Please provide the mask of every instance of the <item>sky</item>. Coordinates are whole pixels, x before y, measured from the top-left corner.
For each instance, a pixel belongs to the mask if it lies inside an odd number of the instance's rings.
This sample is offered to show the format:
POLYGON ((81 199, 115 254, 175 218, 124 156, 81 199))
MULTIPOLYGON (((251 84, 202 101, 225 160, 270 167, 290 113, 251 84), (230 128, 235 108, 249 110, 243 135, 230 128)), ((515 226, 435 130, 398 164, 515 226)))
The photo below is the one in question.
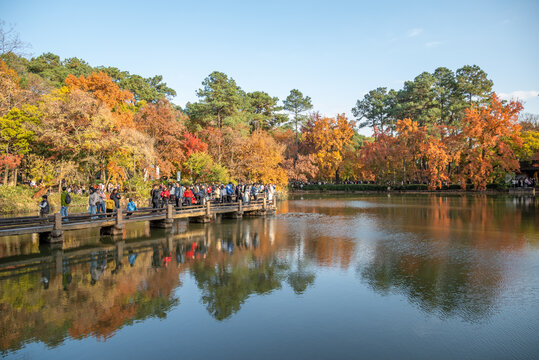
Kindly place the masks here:
POLYGON ((432 72, 438 67, 446 67, 454 71, 463 66, 476 64, 482 68, 494 83, 494 90, 504 98, 517 98, 524 102, 524 112, 539 114, 539 1, 472 1, 338 1, 145 1, 46 1, 0 0, 0 19, 14 26, 23 41, 32 44, 28 52, 35 57, 47 51, 64 57, 79 57, 93 66, 112 66, 147 77, 158 74, 163 75, 164 81, 179 93, 173 102, 181 106, 197 100, 196 92, 204 78, 214 71, 224 72, 247 92, 260 90, 283 99, 295 88, 312 98, 314 109, 325 115, 333 116, 343 112, 352 118, 351 109, 369 90, 381 87, 400 89, 405 81, 410 80, 425 71, 432 72))

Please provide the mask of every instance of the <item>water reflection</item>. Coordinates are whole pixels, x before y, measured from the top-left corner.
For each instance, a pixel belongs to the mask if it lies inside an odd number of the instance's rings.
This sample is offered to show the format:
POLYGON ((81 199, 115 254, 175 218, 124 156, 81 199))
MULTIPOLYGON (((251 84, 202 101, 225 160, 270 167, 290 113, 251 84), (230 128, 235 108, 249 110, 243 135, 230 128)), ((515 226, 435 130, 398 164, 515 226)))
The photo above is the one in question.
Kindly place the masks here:
POLYGON ((121 240, 101 239, 92 232, 67 232, 63 246, 40 245, 37 237, 0 238, 0 350, 5 354, 22 348, 26 343, 41 342, 52 348, 69 339, 95 338, 105 341, 126 326, 152 318, 164 319, 181 304, 183 282, 192 279, 198 289, 199 304, 217 323, 234 317, 249 299, 268 295, 289 296, 309 300, 317 314, 324 315, 329 303, 313 298, 311 289, 319 285, 323 294, 330 287, 318 275, 331 273, 331 291, 365 286, 369 292, 385 296, 401 296, 423 313, 442 319, 457 318, 474 324, 488 318, 504 307, 504 302, 539 298, 532 277, 516 271, 532 268, 538 264, 526 262, 526 255, 536 251, 539 244, 537 202, 503 197, 451 197, 429 196, 419 197, 394 196, 389 197, 333 198, 291 200, 281 204, 280 214, 274 217, 228 221, 205 225, 178 223, 173 232, 149 230, 148 223, 130 226, 121 240), (513 284, 523 285, 519 293, 513 284))

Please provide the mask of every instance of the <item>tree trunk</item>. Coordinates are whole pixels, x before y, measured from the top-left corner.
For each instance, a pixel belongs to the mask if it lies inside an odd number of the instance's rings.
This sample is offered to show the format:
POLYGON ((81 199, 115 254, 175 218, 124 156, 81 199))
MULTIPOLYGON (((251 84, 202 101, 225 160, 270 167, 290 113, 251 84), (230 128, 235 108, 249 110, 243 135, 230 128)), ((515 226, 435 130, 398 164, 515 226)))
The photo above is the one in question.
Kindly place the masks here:
POLYGON ((4 175, 4 186, 7 186, 8 184, 8 178, 9 170, 7 165, 6 164, 4 175))
POLYGON ((16 167, 13 172, 13 185, 16 186, 18 181, 17 176, 18 178, 18 167, 16 167))

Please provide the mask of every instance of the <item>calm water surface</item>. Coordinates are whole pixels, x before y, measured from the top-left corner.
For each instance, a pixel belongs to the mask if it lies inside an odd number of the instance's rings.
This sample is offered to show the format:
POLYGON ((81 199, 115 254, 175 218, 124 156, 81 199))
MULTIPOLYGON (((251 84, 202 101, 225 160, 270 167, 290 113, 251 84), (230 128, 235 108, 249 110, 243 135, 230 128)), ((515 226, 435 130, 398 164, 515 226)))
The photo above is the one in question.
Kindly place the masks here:
POLYGON ((177 223, 171 233, 152 229, 144 222, 129 227, 120 241, 101 239, 95 231, 66 233, 62 249, 41 245, 35 236, 0 238, 0 357, 38 359, 170 358, 207 359, 539 359, 539 200, 507 197, 465 196, 383 196, 346 196, 294 198, 281 204, 277 216, 228 221, 209 225, 177 223))

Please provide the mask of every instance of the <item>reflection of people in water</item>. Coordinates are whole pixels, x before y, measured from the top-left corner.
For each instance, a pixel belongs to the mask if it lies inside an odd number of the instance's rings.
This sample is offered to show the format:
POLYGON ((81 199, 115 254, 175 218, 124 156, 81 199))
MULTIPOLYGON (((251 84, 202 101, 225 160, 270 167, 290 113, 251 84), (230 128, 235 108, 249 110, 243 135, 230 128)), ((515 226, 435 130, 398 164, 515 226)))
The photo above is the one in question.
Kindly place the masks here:
POLYGON ((181 264, 183 264, 185 260, 184 251, 184 245, 179 242, 178 243, 176 247, 176 261, 178 265, 181 264))
POLYGON ((165 268, 168 264, 171 260, 171 252, 168 246, 168 243, 163 243, 163 253, 162 262, 165 268))
POLYGON ((118 259, 116 259, 115 269, 111 271, 112 274, 116 274, 121 270, 123 266, 122 262, 118 259))
POLYGON ((41 276, 42 274, 41 280, 40 280, 43 285, 45 291, 46 290, 49 288, 50 276, 50 269, 49 264, 45 263, 43 263, 42 266, 42 271, 41 276))
POLYGON ((189 260, 189 259, 193 260, 199 258, 206 258, 208 250, 206 245, 202 242, 196 243, 198 242, 192 242, 187 248, 184 253, 185 255, 185 259, 189 260))
POLYGON ((135 264, 136 260, 138 256, 138 254, 135 254, 130 248, 128 256, 128 261, 131 267, 133 267, 135 264))
POLYGON ((254 249, 258 248, 260 241, 259 233, 257 231, 254 235, 252 244, 254 249))
POLYGON ((196 242, 193 242, 190 247, 189 249, 189 246, 187 251, 185 251, 185 257, 188 259, 194 259, 195 257, 195 251, 197 247, 197 246, 196 242))
POLYGON ((62 268, 62 281, 63 289, 67 292, 68 288, 72 281, 72 275, 70 271, 69 265, 69 261, 68 257, 63 259, 62 268))
POLYGON ((152 262, 152 267, 155 269, 160 268, 161 266, 160 252, 159 245, 157 244, 155 244, 151 247, 153 247, 152 262))
POLYGON ((91 257, 90 265, 91 285, 95 285, 95 284, 103 275, 107 266, 106 255, 106 251, 100 251, 98 252, 92 252, 91 257))
POLYGON ((221 251, 226 252, 227 252, 230 254, 232 254, 234 249, 234 244, 232 239, 228 240, 221 240, 221 251))

